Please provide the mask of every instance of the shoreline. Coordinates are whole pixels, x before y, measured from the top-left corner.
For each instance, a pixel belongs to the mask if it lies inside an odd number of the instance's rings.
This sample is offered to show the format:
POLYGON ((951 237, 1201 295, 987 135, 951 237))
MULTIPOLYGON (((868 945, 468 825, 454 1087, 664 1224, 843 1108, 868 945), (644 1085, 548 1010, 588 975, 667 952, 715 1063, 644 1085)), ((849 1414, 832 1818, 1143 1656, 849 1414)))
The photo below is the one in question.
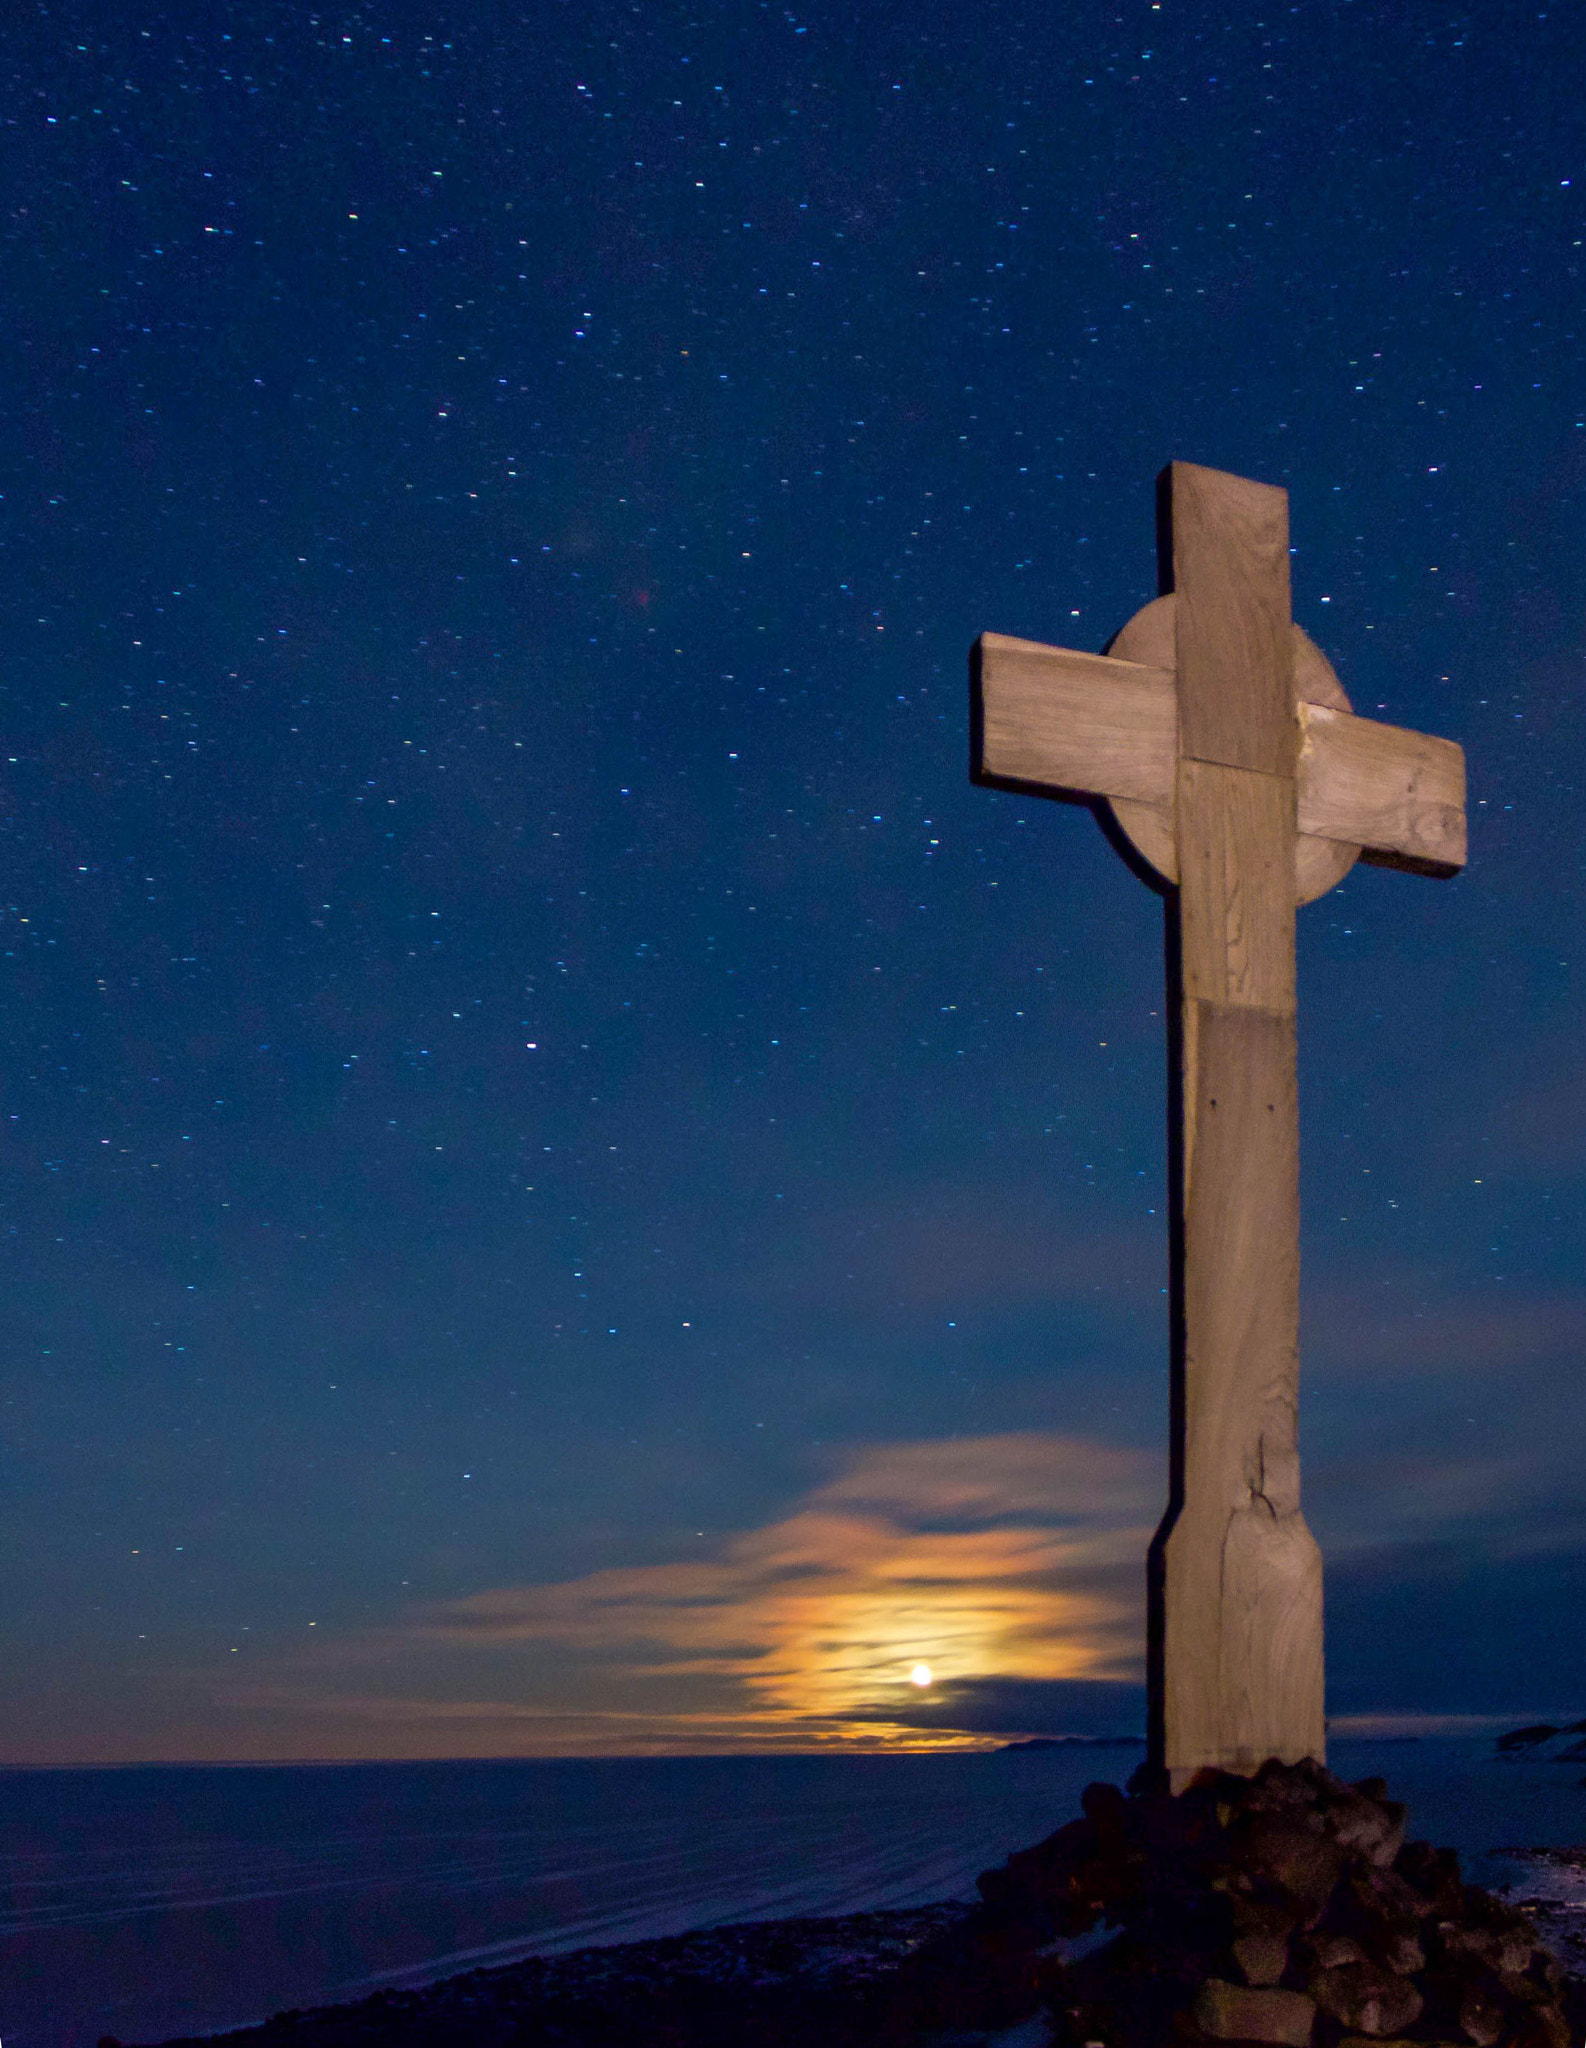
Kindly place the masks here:
POLYGON ((290 2042, 296 2048, 486 2048, 519 2042, 624 2048, 651 2041, 675 2048, 734 2043, 841 2048, 864 2039, 901 1965, 928 1942, 958 1927, 974 1909, 970 1902, 949 1901, 921 1907, 735 1923, 647 1941, 598 1946, 472 1970, 411 1989, 375 1991, 355 2001, 287 2011, 239 2029, 138 2045, 101 2035, 98 2048, 250 2048, 290 2042))
MULTIPOLYGON (((549 2048, 633 2048, 636 2042, 674 2048, 867 2048, 890 2010, 902 1966, 928 1945, 961 1929, 978 1908, 969 1901, 951 1900, 917 1907, 743 1921, 647 1940, 599 1945, 477 1968, 402 1989, 378 1989, 356 1999, 283 2011, 241 2027, 136 2044, 103 2034, 97 2048, 419 2048, 503 2048, 528 2041, 549 2048)), ((1586 2011, 1586 1907, 1515 1887, 1511 1899, 1566 1968, 1575 2011, 1586 2011)), ((1586 1868, 1586 1851, 1509 1851, 1542 1872, 1550 1867, 1586 1868)), ((966 2032, 960 2041, 1030 2048, 1023 2027, 966 2032)))

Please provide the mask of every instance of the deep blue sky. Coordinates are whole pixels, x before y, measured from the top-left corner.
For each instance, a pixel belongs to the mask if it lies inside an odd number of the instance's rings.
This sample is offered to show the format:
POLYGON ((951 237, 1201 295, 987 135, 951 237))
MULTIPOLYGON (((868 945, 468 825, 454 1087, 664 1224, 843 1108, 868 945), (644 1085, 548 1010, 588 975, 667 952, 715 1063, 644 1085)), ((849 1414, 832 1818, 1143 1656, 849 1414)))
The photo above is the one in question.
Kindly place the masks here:
POLYGON ((1586 468, 1579 30, 1567 9, 1367 4, 837 7, 645 3, 503 9, 34 7, 7 36, 0 470, 4 1184, 4 1756, 10 1758, 466 1753, 828 1740, 907 1725, 910 1659, 937 1658, 932 1724, 1008 1732, 1135 1721, 1142 1546, 1164 1489, 1166 1374, 1161 911, 1082 812, 968 785, 965 652, 982 628, 1098 648, 1154 590, 1153 477, 1175 455, 1289 487, 1295 606, 1361 710, 1462 740, 1471 766, 1471 868, 1453 884, 1364 869, 1300 918, 1306 1507, 1328 1559, 1329 1697, 1335 1715, 1582 1710, 1586 1120, 1578 999, 1586 468))

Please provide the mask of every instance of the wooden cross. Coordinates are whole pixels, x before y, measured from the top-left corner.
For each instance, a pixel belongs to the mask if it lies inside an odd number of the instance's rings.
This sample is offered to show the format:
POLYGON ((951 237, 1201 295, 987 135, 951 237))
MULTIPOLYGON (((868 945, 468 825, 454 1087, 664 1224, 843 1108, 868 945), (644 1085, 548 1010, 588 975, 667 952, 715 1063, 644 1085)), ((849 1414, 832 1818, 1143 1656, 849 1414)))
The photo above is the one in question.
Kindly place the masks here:
POLYGON ((1168 593, 1144 607, 1100 657, 986 633, 971 653, 973 779, 1093 805, 1165 890, 1168 918, 1173 1349, 1169 1506, 1148 1558, 1148 1695, 1152 1762, 1177 1791, 1205 1765, 1250 1774, 1268 1757, 1324 1759, 1321 1557, 1300 1511, 1297 1435, 1299 1222, 1294 911, 1336 885, 1356 858, 1446 877, 1465 863, 1464 756, 1456 744, 1355 716, 1328 662, 1290 615, 1287 492, 1221 472, 1174 462, 1159 483, 1159 556, 1168 593))

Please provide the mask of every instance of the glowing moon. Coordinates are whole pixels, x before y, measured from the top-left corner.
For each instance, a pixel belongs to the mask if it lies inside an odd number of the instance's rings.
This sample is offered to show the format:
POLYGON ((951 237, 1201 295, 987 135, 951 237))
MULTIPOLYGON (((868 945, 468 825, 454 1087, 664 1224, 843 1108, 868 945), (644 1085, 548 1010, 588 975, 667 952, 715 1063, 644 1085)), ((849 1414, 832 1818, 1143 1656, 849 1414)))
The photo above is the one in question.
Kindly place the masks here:
POLYGON ((915 1686, 921 1688, 928 1687, 932 1681, 932 1673, 929 1666, 923 1663, 915 1664, 910 1673, 910 1682, 915 1686))

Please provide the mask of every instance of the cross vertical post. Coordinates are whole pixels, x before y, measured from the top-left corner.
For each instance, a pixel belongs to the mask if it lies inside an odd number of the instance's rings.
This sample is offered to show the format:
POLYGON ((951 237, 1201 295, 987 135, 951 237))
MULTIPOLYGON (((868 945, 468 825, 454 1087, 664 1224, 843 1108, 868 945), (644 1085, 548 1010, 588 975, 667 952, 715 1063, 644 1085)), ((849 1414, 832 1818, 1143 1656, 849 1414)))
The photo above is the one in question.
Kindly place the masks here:
POLYGON ((1328 660, 1290 616, 1287 493, 1195 465, 1174 462, 1160 479, 1159 556, 1169 588, 1130 620, 1104 657, 986 632, 971 652, 971 776, 980 783, 1091 805, 1166 897, 1172 1112, 1169 1129, 1173 1335, 1169 1506, 1147 1557, 1150 1763, 1178 1790, 1206 1766, 1250 1774, 1268 1757, 1325 1759, 1321 1556, 1300 1512, 1297 1430, 1299 1249, 1295 911, 1336 885, 1356 859, 1441 877, 1466 861, 1465 758, 1456 743, 1356 716, 1328 660))
POLYGON ((1159 1762, 1176 1788, 1206 1763, 1250 1773, 1267 1757, 1324 1759, 1321 1555, 1300 1511, 1297 1434, 1299 1238, 1294 886, 1298 736, 1289 594, 1287 495, 1280 490, 1180 463, 1165 478, 1175 606, 1178 742, 1175 826, 1178 860, 1180 1274, 1176 1292, 1174 1496, 1155 1547, 1149 1628, 1159 1762))

